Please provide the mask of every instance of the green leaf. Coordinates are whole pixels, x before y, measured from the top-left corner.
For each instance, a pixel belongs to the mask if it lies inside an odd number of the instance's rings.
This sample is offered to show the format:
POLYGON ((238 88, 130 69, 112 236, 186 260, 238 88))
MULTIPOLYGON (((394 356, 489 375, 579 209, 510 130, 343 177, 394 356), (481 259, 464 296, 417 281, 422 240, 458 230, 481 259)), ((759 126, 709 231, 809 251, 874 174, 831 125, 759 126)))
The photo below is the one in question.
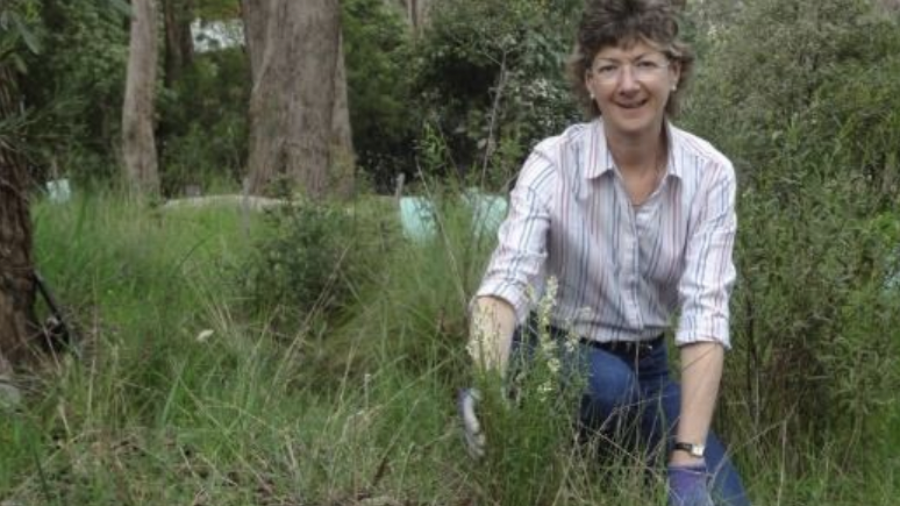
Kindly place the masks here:
POLYGON ((109 4, 112 8, 120 13, 124 16, 130 18, 132 15, 132 10, 130 4, 124 0, 107 0, 109 4))
POLYGON ((18 73, 23 75, 27 74, 27 67, 23 59, 17 54, 13 54, 10 58, 10 62, 18 73))
POLYGON ((36 36, 27 26, 23 21, 19 15, 12 13, 11 18, 17 29, 19 34, 25 44, 32 53, 37 54, 41 53, 41 46, 36 36))

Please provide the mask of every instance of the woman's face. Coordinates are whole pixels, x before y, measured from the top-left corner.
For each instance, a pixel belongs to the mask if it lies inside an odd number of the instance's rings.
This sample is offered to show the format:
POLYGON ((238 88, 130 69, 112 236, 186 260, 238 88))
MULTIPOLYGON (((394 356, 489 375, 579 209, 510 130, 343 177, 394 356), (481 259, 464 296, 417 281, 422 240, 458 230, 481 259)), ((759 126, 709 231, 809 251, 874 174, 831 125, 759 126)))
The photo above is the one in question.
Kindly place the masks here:
POLYGON ((630 45, 603 48, 595 55, 592 66, 586 72, 585 83, 604 119, 604 126, 611 135, 631 137, 658 134, 661 128, 667 102, 678 81, 680 69, 677 63, 669 60, 663 52, 645 41, 639 40, 630 45))

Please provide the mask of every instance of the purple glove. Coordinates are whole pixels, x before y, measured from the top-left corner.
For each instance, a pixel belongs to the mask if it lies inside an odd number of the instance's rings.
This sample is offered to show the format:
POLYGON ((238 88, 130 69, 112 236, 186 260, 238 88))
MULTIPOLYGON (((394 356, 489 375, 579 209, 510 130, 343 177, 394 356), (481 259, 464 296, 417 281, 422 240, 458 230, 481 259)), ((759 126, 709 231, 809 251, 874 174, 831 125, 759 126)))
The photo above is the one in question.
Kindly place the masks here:
POLYGON ((707 484, 707 472, 706 465, 702 464, 682 466, 670 464, 668 468, 668 480, 669 484, 668 499, 668 506, 715 506, 710 496, 707 484))
POLYGON ((459 391, 457 402, 457 407, 463 424, 464 440, 467 450, 471 457, 477 460, 484 456, 486 443, 484 434, 481 429, 481 426, 476 413, 477 404, 481 399, 479 391, 474 388, 467 388, 459 391))

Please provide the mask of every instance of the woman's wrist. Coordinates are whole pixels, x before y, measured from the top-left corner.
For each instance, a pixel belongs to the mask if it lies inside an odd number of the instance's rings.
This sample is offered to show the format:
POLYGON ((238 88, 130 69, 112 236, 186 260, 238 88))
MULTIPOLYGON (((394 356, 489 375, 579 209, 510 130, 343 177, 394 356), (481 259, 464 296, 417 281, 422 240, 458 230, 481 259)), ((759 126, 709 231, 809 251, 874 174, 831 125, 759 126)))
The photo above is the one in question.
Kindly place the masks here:
POLYGON ((686 452, 677 450, 673 450, 670 455, 669 462, 670 465, 682 467, 691 467, 701 465, 705 465, 705 459, 702 457, 696 457, 686 452))

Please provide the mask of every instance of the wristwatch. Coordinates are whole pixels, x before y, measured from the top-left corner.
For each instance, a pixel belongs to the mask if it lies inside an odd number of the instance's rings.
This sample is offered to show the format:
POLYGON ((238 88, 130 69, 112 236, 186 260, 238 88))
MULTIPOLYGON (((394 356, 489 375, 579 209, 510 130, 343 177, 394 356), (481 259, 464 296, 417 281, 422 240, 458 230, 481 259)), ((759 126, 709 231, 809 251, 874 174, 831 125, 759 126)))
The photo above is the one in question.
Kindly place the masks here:
POLYGON ((703 458, 705 450, 705 446, 701 444, 696 444, 684 442, 676 442, 673 447, 673 450, 678 451, 684 451, 696 458, 703 458))

